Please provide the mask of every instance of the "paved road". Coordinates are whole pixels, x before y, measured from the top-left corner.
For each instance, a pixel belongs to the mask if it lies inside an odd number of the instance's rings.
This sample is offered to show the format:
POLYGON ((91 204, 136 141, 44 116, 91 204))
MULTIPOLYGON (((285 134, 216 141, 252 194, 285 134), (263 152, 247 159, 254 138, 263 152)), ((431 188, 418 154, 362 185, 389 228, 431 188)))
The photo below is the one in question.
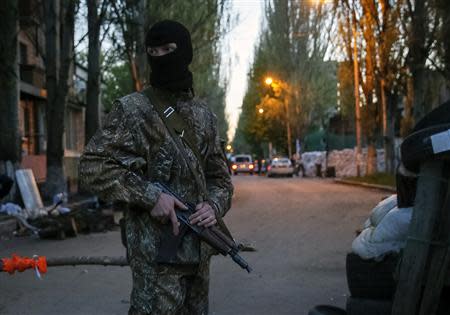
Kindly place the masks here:
MULTIPOLYGON (((306 314, 311 307, 317 304, 330 304, 343 307, 348 293, 345 278, 345 255, 348 251, 355 231, 365 219, 369 211, 386 193, 374 190, 336 184, 327 180, 292 178, 278 178, 272 179, 254 176, 235 176, 234 181, 236 189, 233 207, 226 220, 237 238, 250 242, 257 248, 257 252, 243 254, 255 270, 249 275, 227 259, 219 257, 213 259, 211 281, 211 315, 251 315, 306 314)), ((0 314, 8 315, 99 314, 126 314, 129 305, 130 273, 129 268, 113 267, 61 267, 52 269, 39 281, 32 271, 14 275, 0 274, 0 314)), ((63 241, 45 241, 27 238, 4 239, 0 241, 0 258, 15 252, 24 255, 40 254, 50 256, 83 255, 123 255, 118 232, 110 233, 85 235, 63 241)))

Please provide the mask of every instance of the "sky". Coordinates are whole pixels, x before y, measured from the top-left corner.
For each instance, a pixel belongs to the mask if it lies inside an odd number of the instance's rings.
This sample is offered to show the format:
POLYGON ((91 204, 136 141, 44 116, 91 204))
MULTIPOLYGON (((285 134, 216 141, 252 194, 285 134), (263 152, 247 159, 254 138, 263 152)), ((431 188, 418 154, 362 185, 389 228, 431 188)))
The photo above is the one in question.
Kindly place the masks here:
POLYGON ((225 62, 229 60, 231 61, 229 72, 229 84, 226 97, 226 113, 229 123, 228 137, 231 141, 234 136, 237 125, 243 99, 247 85, 247 76, 254 54, 254 48, 260 33, 261 20, 263 8, 263 0, 232 0, 232 6, 233 14, 239 14, 239 19, 237 24, 227 35, 228 45, 225 45, 222 52, 223 54, 222 60, 225 62))

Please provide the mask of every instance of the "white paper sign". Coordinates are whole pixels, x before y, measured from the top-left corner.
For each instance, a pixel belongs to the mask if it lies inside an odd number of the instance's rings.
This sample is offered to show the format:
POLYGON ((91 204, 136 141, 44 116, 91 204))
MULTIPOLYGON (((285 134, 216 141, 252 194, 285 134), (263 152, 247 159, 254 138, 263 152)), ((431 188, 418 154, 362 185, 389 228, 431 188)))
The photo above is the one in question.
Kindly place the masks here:
POLYGON ((433 149, 433 153, 436 154, 446 151, 450 151, 450 129, 448 130, 431 136, 432 147, 433 149))

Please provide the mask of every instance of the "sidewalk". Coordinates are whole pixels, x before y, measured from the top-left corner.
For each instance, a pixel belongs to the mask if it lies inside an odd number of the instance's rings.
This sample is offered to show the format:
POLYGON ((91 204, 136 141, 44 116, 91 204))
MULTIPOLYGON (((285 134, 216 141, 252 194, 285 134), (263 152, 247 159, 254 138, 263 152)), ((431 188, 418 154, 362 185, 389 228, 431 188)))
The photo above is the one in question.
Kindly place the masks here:
POLYGON ((343 179, 335 179, 334 182, 336 183, 348 185, 358 186, 368 188, 375 189, 396 193, 396 188, 391 186, 380 185, 367 183, 363 182, 349 180, 343 179))

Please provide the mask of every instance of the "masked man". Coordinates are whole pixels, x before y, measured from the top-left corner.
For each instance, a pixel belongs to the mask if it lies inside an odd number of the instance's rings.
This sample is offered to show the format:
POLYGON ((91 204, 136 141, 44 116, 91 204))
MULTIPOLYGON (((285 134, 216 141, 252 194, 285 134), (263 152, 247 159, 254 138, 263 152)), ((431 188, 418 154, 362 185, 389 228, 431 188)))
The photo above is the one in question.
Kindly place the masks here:
POLYGON ((217 130, 215 117, 205 104, 193 96, 193 79, 188 67, 192 60, 193 54, 189 31, 178 22, 166 20, 154 24, 146 36, 147 53, 151 69, 150 87, 141 92, 130 94, 116 101, 112 111, 107 116, 103 126, 88 143, 80 162, 80 176, 82 185, 106 200, 114 202, 125 210, 125 231, 129 261, 132 272, 133 284, 129 314, 208 314, 209 261, 212 253, 211 248, 192 233, 186 232, 176 219, 175 209, 184 210, 185 206, 178 200, 163 192, 153 183, 158 182, 166 184, 184 200, 196 204, 196 212, 190 216, 191 223, 206 227, 215 225, 230 207, 233 188, 217 130), (162 254, 161 250, 167 240, 179 239, 173 255, 162 254), (174 129, 166 120, 176 116, 180 118, 174 129))

